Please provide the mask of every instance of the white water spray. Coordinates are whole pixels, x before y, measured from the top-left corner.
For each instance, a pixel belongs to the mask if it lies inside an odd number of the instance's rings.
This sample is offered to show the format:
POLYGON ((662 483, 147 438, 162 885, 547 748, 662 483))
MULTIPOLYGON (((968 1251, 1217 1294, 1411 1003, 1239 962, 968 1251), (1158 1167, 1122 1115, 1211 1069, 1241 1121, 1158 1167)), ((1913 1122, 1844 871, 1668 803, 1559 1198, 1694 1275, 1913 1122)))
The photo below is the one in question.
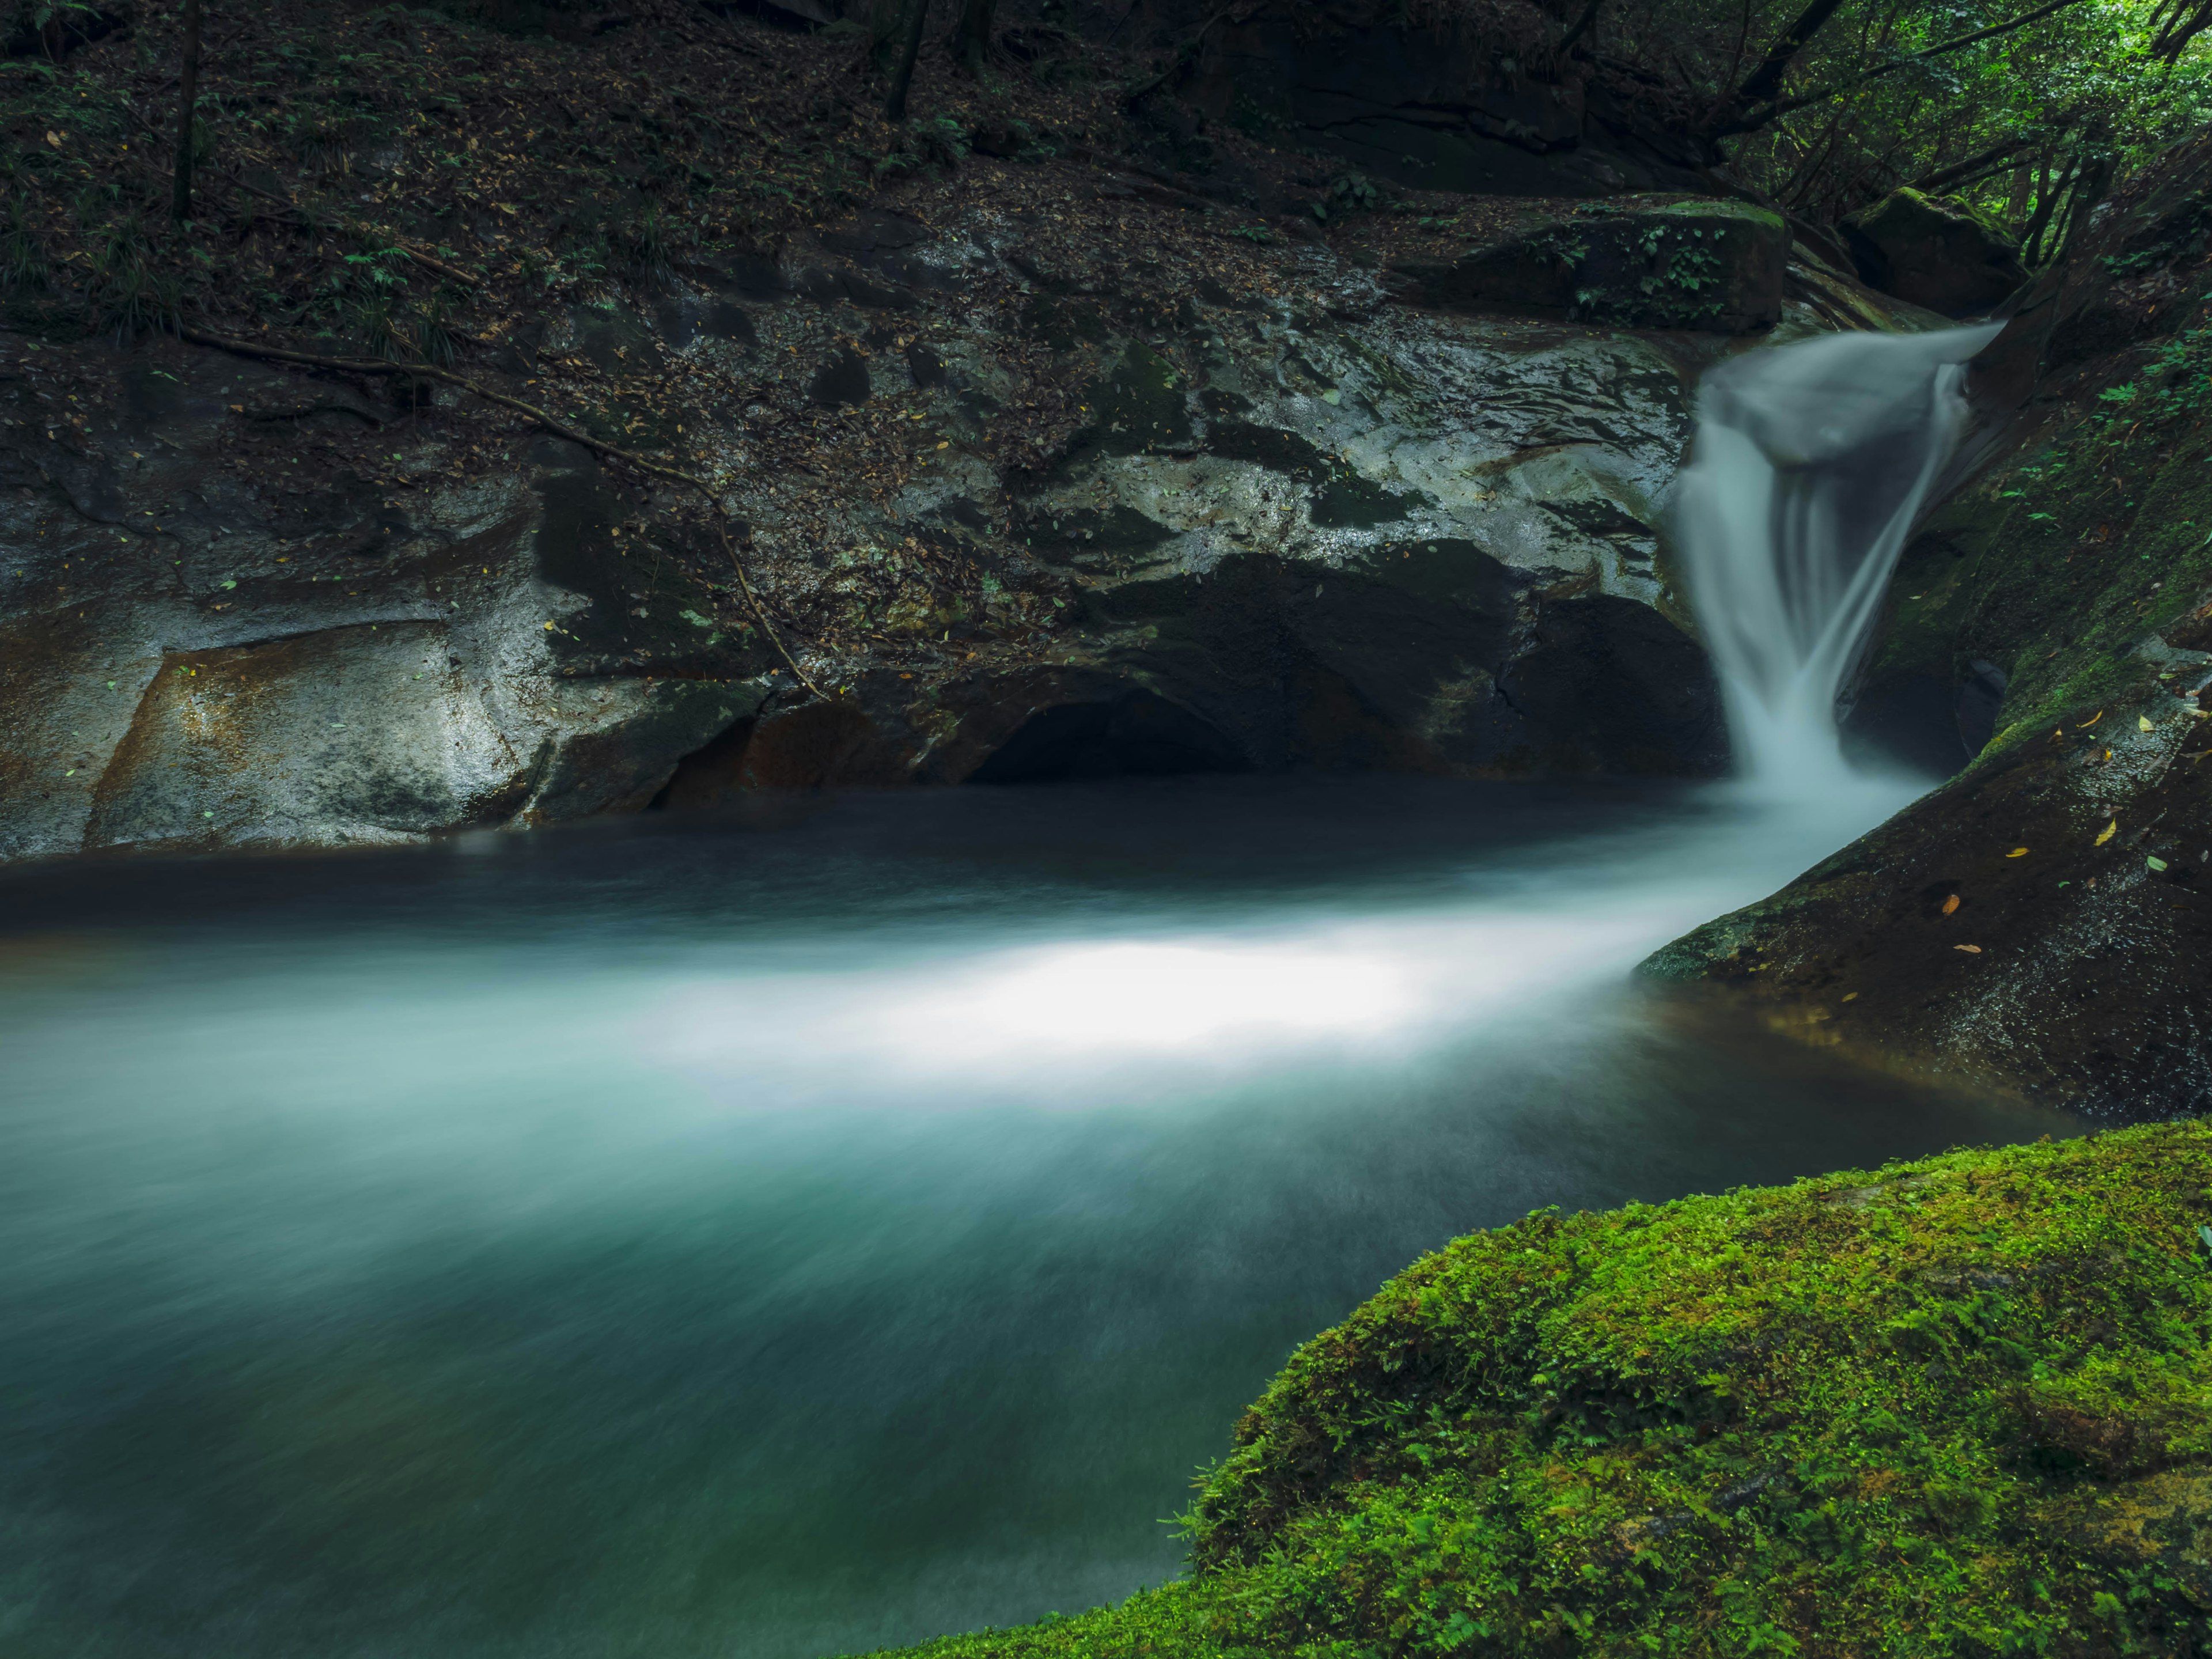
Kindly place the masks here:
POLYGON ((1711 373, 1700 386, 1693 461, 1682 473, 1674 510, 1693 603, 1723 688, 1741 768, 1760 792, 1805 801, 1856 787, 1840 750, 1836 700, 1865 645, 1905 539, 1965 428, 1964 363, 1999 331, 1993 325, 1917 335, 1841 334, 1741 356, 1711 373))

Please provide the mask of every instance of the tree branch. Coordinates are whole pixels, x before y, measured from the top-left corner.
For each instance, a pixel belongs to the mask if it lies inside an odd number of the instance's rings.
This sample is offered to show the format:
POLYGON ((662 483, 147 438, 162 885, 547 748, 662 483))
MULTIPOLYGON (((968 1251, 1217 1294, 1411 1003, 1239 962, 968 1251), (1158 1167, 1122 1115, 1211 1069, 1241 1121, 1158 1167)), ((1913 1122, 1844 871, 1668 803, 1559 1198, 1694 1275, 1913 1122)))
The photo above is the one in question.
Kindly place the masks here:
POLYGON ((1872 81, 2030 25, 2071 6, 2082 3, 2084 0, 2049 0, 2045 5, 2013 19, 1965 34, 1874 67, 1842 82, 1788 100, 1774 101, 1711 130, 1709 136, 1715 138, 1739 135, 1759 130, 1784 115, 1855 89, 1872 81))
POLYGON ((1924 191, 1937 191, 1947 185, 1963 181, 1980 170, 2008 160, 2041 141, 2035 137, 2005 140, 1966 159, 1911 181, 1911 188, 1924 191))
POLYGON ((1606 0, 1591 0, 1578 19, 1561 38, 1554 50, 1557 55, 1564 56, 1583 35, 1589 32, 1597 21, 1606 0))
POLYGON ((1796 19, 1784 30, 1763 62, 1731 96, 1730 106, 1740 108, 1773 99, 1791 62, 1840 7, 1843 0, 1811 0, 1796 19))

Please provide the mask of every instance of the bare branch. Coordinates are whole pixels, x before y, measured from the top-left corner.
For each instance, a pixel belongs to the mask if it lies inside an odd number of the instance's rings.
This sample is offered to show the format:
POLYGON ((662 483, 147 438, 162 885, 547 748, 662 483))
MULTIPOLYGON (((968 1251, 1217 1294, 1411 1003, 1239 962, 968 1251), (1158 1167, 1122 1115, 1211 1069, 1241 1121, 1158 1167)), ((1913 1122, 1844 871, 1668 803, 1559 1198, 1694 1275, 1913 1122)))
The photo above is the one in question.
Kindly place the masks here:
POLYGON ((1731 101, 1738 108, 1773 99, 1789 67, 1796 56, 1840 7, 1843 0, 1812 0, 1778 38, 1760 65, 1736 90, 1731 101))
POLYGON ((1597 22, 1605 0, 1590 0, 1589 3, 1577 20, 1561 38, 1554 51, 1562 57, 1597 22))
POLYGON ((2041 141, 2035 137, 2009 138, 1966 159, 1911 181, 1911 188, 1929 192, 1966 180, 1972 175, 1995 169, 1996 165, 2006 162, 2041 141))

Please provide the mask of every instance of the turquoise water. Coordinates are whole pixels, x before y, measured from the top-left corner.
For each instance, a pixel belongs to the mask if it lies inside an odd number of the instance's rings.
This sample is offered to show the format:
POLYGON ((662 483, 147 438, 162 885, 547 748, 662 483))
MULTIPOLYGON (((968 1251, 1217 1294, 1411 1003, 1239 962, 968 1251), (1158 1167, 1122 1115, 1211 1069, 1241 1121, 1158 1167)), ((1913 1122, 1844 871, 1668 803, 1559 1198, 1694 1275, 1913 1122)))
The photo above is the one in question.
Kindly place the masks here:
MULTIPOLYGON (((799 1656, 1086 1607, 1176 1571, 1169 1516, 1284 1356, 1425 1249, 1540 1205, 1608 1206, 2054 1130, 2053 1119, 1838 1069, 1801 1050, 1716 1038, 1630 985, 1632 963, 1687 925, 1767 891, 1863 825, 1690 791, 1201 780, 793 802, 704 830, 649 823, 374 854, 50 866, 0 878, 0 1647, 9 1656, 799 1656)), ((1869 823, 1898 801, 1873 790, 1850 810, 1869 823)))

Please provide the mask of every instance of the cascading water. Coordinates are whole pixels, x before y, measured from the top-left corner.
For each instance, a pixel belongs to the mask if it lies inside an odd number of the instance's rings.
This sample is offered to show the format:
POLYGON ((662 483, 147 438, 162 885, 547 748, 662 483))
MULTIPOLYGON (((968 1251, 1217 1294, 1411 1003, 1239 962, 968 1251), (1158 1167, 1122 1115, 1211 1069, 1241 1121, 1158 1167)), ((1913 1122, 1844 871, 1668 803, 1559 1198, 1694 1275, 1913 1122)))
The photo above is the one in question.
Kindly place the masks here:
POLYGON ((1904 541, 1965 427, 1964 364, 1999 331, 1990 325, 1917 335, 1841 334, 1745 355, 1711 372, 1700 387, 1693 459, 1681 476, 1674 510, 1692 601, 1723 684, 1741 769, 1760 792, 1808 801, 1852 787, 1835 719, 1838 697, 1867 640, 1904 541))

